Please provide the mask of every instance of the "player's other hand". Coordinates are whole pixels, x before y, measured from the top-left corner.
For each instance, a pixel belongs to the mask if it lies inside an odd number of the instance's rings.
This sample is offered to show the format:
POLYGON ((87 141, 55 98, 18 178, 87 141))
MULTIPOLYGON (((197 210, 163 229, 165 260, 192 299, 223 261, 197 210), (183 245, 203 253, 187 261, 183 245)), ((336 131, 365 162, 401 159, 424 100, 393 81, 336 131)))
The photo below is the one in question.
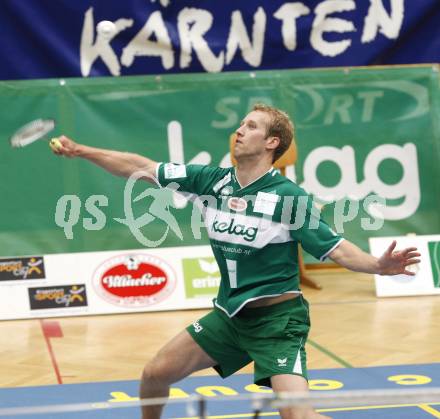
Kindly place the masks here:
POLYGON ((396 241, 394 240, 378 261, 380 275, 399 275, 397 274, 415 275, 415 273, 407 269, 408 266, 416 264, 420 262, 420 259, 418 259, 421 255, 417 251, 417 247, 410 247, 399 251, 395 251, 396 241))
POLYGON ((63 135, 57 138, 61 144, 61 147, 56 148, 58 149, 53 149, 54 154, 71 158, 77 156, 78 154, 79 148, 79 144, 78 144, 74 141, 66 136, 63 135))

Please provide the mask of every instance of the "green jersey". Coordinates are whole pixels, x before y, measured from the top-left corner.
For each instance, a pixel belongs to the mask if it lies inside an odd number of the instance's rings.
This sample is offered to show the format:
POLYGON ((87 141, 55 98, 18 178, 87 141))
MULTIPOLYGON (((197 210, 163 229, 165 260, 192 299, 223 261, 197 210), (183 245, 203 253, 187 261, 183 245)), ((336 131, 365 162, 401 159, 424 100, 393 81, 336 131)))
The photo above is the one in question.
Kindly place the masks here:
POLYGON ((170 185, 179 186, 178 191, 190 193, 193 200, 203 208, 204 219, 213 252, 220 269, 221 281, 215 305, 232 317, 248 302, 270 296, 276 296, 286 293, 299 293, 298 254, 298 242, 309 253, 322 261, 343 239, 332 231, 320 217, 311 200, 304 190, 272 168, 262 176, 243 188, 237 180, 234 168, 224 168, 196 165, 179 165, 171 163, 161 163, 158 167, 156 176, 158 184, 163 187, 170 185))

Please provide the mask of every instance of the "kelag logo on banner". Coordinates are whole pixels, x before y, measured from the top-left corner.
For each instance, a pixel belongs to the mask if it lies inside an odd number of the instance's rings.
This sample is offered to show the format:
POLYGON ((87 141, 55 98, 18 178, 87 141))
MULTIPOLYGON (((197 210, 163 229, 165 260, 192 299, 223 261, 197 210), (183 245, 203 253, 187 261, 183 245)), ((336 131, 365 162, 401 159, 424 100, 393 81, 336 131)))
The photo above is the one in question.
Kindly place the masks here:
POLYGON ((35 279, 40 279, 45 278, 44 258, 39 256, 33 257, 0 259, 0 281, 26 280, 35 279))
POLYGON ((31 310, 63 308, 82 307, 87 306, 87 297, 85 284, 76 284, 72 285, 65 285, 45 287, 38 287, 28 288, 29 298, 31 310))

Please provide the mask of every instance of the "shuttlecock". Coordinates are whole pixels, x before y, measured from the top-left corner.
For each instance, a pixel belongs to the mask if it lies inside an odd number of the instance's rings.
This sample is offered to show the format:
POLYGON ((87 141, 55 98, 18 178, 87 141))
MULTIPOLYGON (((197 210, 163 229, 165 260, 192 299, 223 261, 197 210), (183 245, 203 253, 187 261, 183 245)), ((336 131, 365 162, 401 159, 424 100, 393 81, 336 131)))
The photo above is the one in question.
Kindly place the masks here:
POLYGON ((116 30, 116 26, 113 22, 106 20, 99 22, 96 27, 97 33, 107 38, 111 37, 115 34, 116 30))

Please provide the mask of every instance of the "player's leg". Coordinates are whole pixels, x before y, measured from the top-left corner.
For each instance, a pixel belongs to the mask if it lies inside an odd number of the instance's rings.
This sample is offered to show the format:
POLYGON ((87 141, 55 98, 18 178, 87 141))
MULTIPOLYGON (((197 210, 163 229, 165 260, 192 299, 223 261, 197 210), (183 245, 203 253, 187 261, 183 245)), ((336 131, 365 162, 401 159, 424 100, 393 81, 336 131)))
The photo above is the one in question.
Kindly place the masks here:
MULTIPOLYGON (((271 385, 274 392, 284 392, 302 394, 309 392, 307 380, 305 378, 299 375, 287 374, 281 374, 271 377, 271 385)), ((297 406, 295 407, 289 407, 280 409, 280 415, 282 419, 328 419, 328 416, 324 416, 314 411, 312 407, 297 406)))
MULTIPOLYGON (((145 367, 142 378, 140 392, 141 398, 168 397, 170 384, 180 380, 198 370, 215 366, 216 371, 223 377, 227 377, 252 361, 247 353, 237 346, 235 338, 235 332, 228 317, 218 309, 215 309, 191 325, 162 348, 153 360, 145 367)), ((152 408, 143 407, 143 419, 159 419, 163 406, 152 408)))
MULTIPOLYGON (((305 346, 310 325, 307 302, 300 296, 292 300, 288 300, 274 305, 255 308, 245 308, 237 316, 236 324, 240 332, 240 341, 255 363, 255 383, 260 385, 271 386, 275 392, 308 393, 306 358, 305 346)), ((325 418, 318 414, 310 407, 283 408, 280 412, 282 419, 312 419, 325 418)))
MULTIPOLYGON (((194 340, 186 329, 184 330, 165 345, 157 354, 145 367, 141 378, 140 393, 140 398, 168 397, 170 385, 198 370, 211 367, 217 364, 194 340)), ((142 406, 142 419, 159 419, 164 406, 142 406)))

